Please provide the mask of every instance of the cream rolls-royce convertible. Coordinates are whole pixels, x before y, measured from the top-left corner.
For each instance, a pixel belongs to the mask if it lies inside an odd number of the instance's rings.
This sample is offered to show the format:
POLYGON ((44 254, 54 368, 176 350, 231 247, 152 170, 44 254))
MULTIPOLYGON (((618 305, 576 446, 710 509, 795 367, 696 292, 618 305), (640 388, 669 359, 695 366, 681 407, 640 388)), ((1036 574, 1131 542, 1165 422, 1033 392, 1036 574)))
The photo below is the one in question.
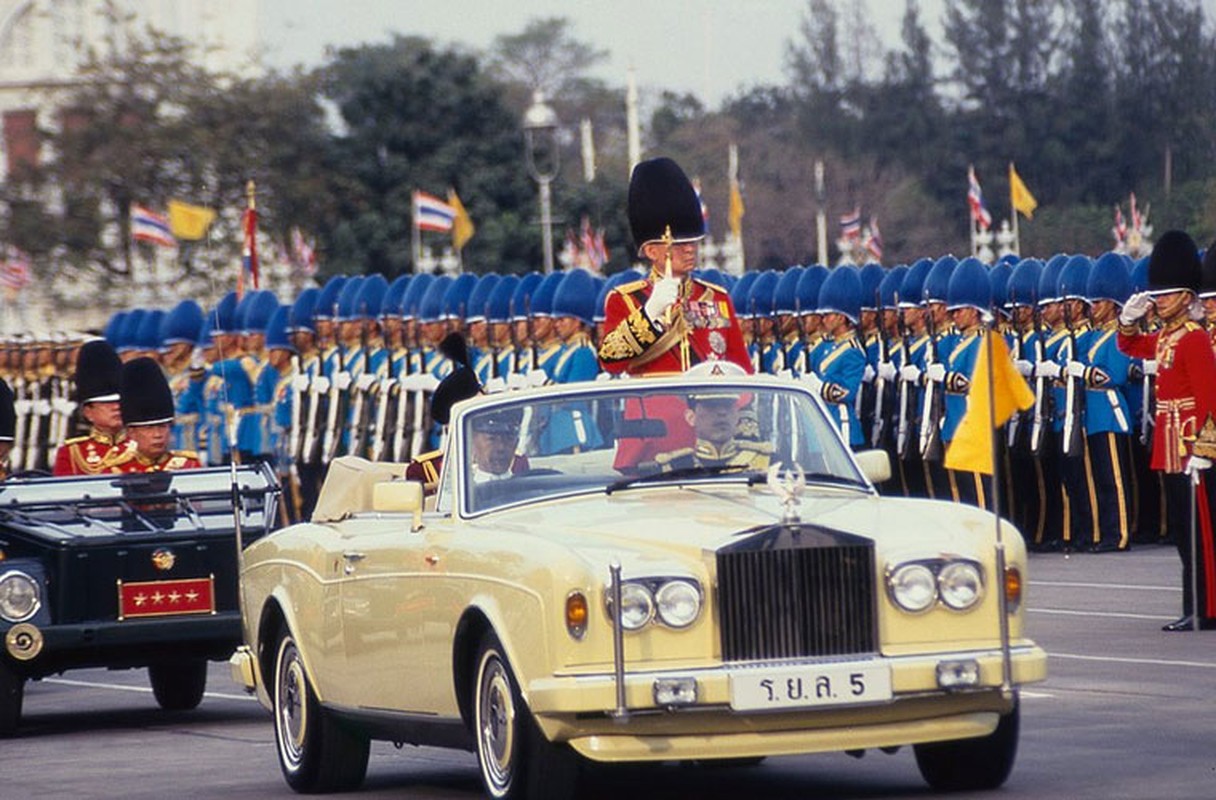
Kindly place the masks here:
POLYGON ((353 789, 365 778, 370 739, 461 748, 476 752, 485 791, 495 798, 574 796, 584 762, 752 762, 778 755, 910 747, 923 777, 936 789, 981 789, 1001 786, 1013 768, 1019 736, 1019 686, 1046 678, 1046 655, 1024 632, 1026 554, 1019 531, 985 511, 957 504, 880 496, 874 486, 891 475, 885 451, 850 452, 821 401, 803 384, 775 377, 673 377, 600 381, 478 396, 454 405, 431 486, 405 479, 406 465, 342 458, 332 465, 311 521, 275 531, 245 549, 241 583, 246 644, 232 659, 233 673, 272 712, 280 766, 288 784, 301 793, 353 789))

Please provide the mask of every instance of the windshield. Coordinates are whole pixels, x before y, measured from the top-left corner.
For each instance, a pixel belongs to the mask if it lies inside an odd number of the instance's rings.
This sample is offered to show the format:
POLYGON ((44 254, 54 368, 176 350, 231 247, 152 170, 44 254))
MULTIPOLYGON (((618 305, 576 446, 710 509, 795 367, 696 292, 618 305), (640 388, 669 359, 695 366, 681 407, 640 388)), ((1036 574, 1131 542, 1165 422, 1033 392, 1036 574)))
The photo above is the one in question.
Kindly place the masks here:
POLYGON ((462 450, 458 479, 465 488, 465 513, 478 514, 498 507, 591 491, 615 492, 662 482, 761 481, 772 464, 801 468, 813 481, 865 485, 830 423, 806 392, 793 388, 717 385, 674 388, 668 386, 651 390, 607 391, 529 397, 472 411, 464 415, 457 445, 462 450))

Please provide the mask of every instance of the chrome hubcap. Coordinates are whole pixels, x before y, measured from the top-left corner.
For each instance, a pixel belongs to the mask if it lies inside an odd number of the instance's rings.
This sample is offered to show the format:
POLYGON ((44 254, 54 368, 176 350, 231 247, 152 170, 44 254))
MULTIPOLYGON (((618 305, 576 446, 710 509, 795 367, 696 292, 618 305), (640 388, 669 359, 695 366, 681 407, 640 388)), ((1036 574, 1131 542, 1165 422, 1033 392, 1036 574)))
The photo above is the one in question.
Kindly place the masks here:
POLYGON ((278 678, 276 689, 276 711, 275 716, 281 753, 286 763, 294 767, 301 762, 304 738, 307 730, 307 710, 305 701, 306 679, 295 646, 289 641, 285 641, 279 657, 278 678))
POLYGON ((510 788, 515 768, 515 712, 509 680, 503 665, 496 655, 489 655, 484 663, 480 685, 478 712, 479 757, 489 787, 495 795, 500 795, 510 788))

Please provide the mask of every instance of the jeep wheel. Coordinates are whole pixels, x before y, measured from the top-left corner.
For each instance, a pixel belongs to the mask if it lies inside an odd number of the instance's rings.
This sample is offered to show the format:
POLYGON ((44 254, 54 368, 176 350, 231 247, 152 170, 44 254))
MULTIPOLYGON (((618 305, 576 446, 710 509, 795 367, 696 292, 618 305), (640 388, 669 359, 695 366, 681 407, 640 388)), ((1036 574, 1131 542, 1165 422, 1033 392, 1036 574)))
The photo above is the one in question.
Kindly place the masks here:
POLYGON ((487 634, 482 641, 476 663, 474 691, 474 731, 482 781, 488 796, 501 800, 529 800, 566 798, 575 796, 579 772, 578 757, 567 745, 549 742, 537 726, 524 702, 501 645, 493 634, 487 634))
POLYGON ((290 634, 280 636, 277 651, 272 691, 274 726, 279 761, 285 780, 293 790, 303 793, 320 793, 355 789, 364 781, 369 757, 369 740, 343 727, 320 705, 309 683, 301 656, 290 634))
POLYGON ((1005 782, 1011 771, 1016 757, 1020 718, 1020 704, 1016 699, 1012 711, 1001 718, 995 731, 987 736, 970 739, 915 745, 914 750, 917 764, 922 776, 932 788, 943 791, 983 790, 997 788, 1005 782))
POLYGON ((0 657, 0 737, 10 736, 14 734, 19 726, 22 710, 24 690, 24 678, 16 673, 0 657))
POLYGON ((203 698, 207 677, 207 660, 161 664, 149 665, 149 677, 155 698, 162 709, 168 711, 183 711, 195 709, 203 698))

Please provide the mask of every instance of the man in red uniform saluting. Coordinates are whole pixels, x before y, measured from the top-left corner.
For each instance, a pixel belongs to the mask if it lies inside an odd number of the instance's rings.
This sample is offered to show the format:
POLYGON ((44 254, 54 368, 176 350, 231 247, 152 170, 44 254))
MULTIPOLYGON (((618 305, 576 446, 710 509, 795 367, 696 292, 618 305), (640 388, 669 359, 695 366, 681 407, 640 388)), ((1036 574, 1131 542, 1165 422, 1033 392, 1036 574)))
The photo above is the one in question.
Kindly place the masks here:
POLYGON ((1214 481, 1207 471, 1216 455, 1216 358, 1205 330, 1192 319, 1200 280, 1200 263, 1196 245, 1189 235, 1180 231, 1168 231, 1155 244, 1149 263, 1148 291, 1130 296, 1119 317, 1118 348, 1131 357, 1157 361, 1157 371, 1151 468, 1164 472, 1168 526, 1175 537, 1183 567, 1183 617, 1162 627, 1166 632, 1216 627, 1216 544, 1213 537, 1214 481), (1161 331, 1143 333, 1138 323, 1153 305, 1162 323, 1161 331))

